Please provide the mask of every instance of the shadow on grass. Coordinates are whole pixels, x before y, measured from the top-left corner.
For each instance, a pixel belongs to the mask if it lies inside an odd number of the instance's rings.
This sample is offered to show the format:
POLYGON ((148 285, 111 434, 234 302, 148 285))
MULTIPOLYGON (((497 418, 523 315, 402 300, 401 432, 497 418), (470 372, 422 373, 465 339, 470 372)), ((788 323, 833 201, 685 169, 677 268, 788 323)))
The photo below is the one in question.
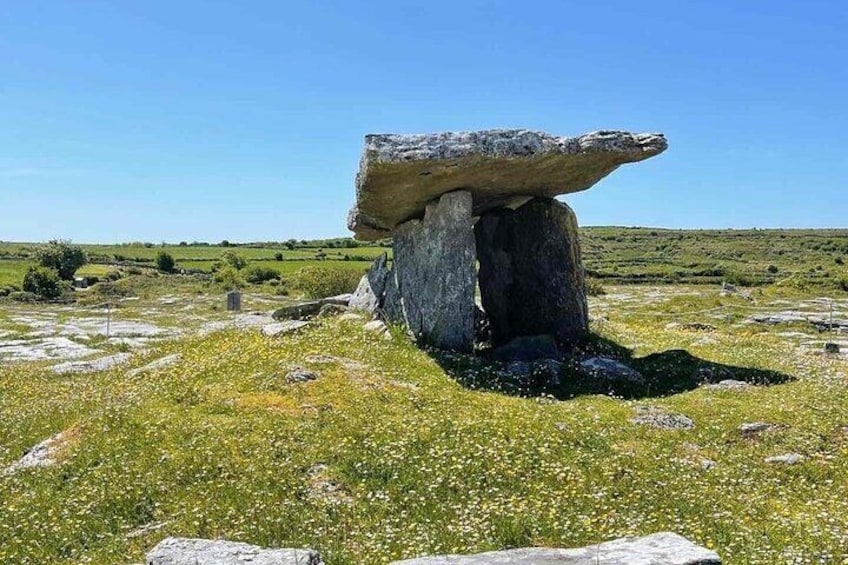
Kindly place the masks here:
POLYGON ((659 397, 690 391, 701 386, 728 380, 739 381, 756 386, 767 386, 795 381, 794 377, 780 372, 721 364, 696 357, 685 350, 675 349, 642 357, 634 357, 631 349, 592 333, 583 344, 571 353, 554 360, 500 362, 487 359, 485 354, 474 356, 432 349, 427 352, 449 375, 466 388, 526 397, 547 395, 560 399, 567 399, 582 395, 601 394, 631 399, 659 397), (639 372, 643 378, 638 382, 622 378, 609 378, 588 372, 580 367, 580 362, 590 357, 602 357, 616 360, 639 372))

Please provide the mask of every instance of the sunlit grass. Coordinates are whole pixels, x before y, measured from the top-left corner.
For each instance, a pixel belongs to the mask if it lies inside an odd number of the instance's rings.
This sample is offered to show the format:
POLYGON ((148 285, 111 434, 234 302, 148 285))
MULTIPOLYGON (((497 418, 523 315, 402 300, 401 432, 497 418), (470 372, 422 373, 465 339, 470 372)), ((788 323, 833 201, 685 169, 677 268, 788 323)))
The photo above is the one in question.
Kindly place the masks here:
POLYGON ((60 431, 74 428, 75 440, 61 465, 0 478, 0 563, 126 563, 142 561, 144 553, 165 535, 222 537, 270 546, 310 546, 321 550, 330 564, 376 563, 426 553, 471 552, 525 545, 575 546, 626 535, 672 530, 719 551, 728 563, 776 563, 841 556, 848 544, 848 395, 845 361, 799 352, 769 332, 745 333, 728 322, 713 332, 714 341, 698 345, 689 333, 664 328, 660 314, 684 310, 677 300, 666 306, 632 306, 595 327, 606 339, 640 344, 637 356, 684 346, 700 358, 735 366, 768 368, 797 378, 796 382, 741 391, 698 390, 665 398, 625 401, 604 396, 584 396, 562 402, 544 398, 522 398, 462 388, 430 357, 399 336, 388 342, 362 330, 359 322, 333 320, 280 340, 262 337, 258 331, 227 332, 169 343, 135 360, 133 368, 175 351, 184 354, 182 363, 164 370, 128 379, 125 368, 87 376, 56 376, 38 364, 2 366, 0 373, 0 467, 18 459, 27 448, 60 431), (685 414, 697 423, 692 431, 659 430, 630 423, 636 406, 651 404, 685 414), (743 438, 737 426, 746 421, 768 421, 786 426, 755 438, 743 438), (285 375, 295 364, 323 371, 322 378, 308 383, 286 384, 285 375), (325 479, 337 486, 338 496, 317 496, 309 470, 326 464, 325 479), (791 468, 765 464, 764 457, 792 451, 808 458, 791 468), (340 363, 309 363, 314 354, 333 355, 362 362, 366 368, 346 368, 340 363), (164 521, 166 526, 149 535, 126 538, 137 527, 164 521), (708 471, 701 464, 706 458, 717 465, 708 471))

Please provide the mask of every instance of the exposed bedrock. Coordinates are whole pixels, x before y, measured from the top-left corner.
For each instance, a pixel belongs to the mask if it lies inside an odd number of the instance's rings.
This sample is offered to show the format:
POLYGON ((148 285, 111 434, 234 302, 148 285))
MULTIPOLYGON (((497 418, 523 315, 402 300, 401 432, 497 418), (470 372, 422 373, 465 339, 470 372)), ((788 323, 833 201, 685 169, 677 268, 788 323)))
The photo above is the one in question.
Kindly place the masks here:
POLYGON ((386 284, 383 312, 388 320, 404 324, 419 341, 441 348, 462 351, 472 351, 474 342, 476 258, 472 218, 472 195, 467 191, 456 191, 442 195, 438 200, 427 204, 424 219, 404 222, 395 230, 393 243, 394 259, 386 284))
POLYGON ((473 215, 478 216, 496 208, 515 205, 531 197, 548 197, 586 190, 623 164, 647 159, 664 151, 668 145, 662 134, 650 133, 637 134, 620 131, 598 131, 575 137, 558 137, 546 133, 523 130, 486 130, 475 132, 451 132, 419 135, 375 134, 367 136, 356 182, 357 199, 349 217, 349 227, 359 239, 372 240, 391 236, 396 226, 413 218, 421 218, 428 203, 448 192, 463 190, 472 193, 473 215))
POLYGON ((483 307, 489 318, 493 343, 499 346, 518 336, 552 335, 561 346, 569 347, 584 338, 588 330, 588 310, 576 217, 573 211, 565 204, 549 198, 535 198, 516 209, 501 208, 483 214, 475 224, 476 249, 479 262, 479 283, 483 307))

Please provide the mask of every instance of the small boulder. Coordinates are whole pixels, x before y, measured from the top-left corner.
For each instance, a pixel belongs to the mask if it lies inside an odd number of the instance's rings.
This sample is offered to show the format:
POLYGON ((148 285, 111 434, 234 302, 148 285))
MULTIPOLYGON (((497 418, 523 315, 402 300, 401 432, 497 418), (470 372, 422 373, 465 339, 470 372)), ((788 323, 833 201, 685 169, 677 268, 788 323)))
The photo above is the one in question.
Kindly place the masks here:
POLYGON ((158 544, 147 556, 147 565, 307 565, 323 565, 323 560, 318 552, 311 549, 267 549, 244 543, 221 540, 178 538, 167 538, 158 544))
POLYGON ((802 462, 806 458, 802 455, 797 453, 786 453, 788 454, 783 454, 766 458, 764 462, 775 464, 794 465, 802 462))
POLYGON ((655 428, 669 430, 684 430, 693 429, 695 425, 694 421, 690 418, 684 415, 667 411, 658 407, 648 406, 641 406, 637 408, 638 415, 630 421, 640 425, 647 425, 655 428))
POLYGON ((388 332, 388 328, 384 322, 380 320, 373 320, 366 323, 363 327, 366 331, 381 334, 388 332))
POLYGON ((514 338, 507 343, 492 350, 490 355, 493 359, 503 361, 529 361, 547 358, 551 359, 559 357, 559 352, 554 337, 550 335, 536 335, 534 336, 522 336, 514 338))
POLYGON ((300 383, 316 380, 322 375, 319 372, 300 367, 296 367, 287 373, 285 378, 286 382, 291 384, 300 383))
POLYGON ((384 294, 389 274, 389 270, 387 264, 387 254, 383 252, 373 263, 369 270, 362 278, 351 298, 348 306, 353 310, 361 310, 372 314, 377 312, 381 308, 384 294))
POLYGON ((339 315, 345 313, 348 309, 348 307, 343 305, 333 303, 329 303, 323 305, 320 309, 317 315, 318 318, 327 318, 339 315))
POLYGON ((739 430, 744 436, 749 437, 753 436, 757 434, 777 428, 778 425, 764 422, 751 422, 749 423, 744 423, 740 425, 739 430))
POLYGON ((740 390, 749 388, 753 386, 746 382, 732 379, 725 379, 718 382, 705 385, 705 388, 711 389, 722 390, 740 390))
POLYGON ((13 474, 21 470, 28 469, 53 466, 57 463, 58 457, 62 450, 66 448, 69 442, 69 434, 66 432, 61 432, 36 445, 27 451, 22 458, 4 469, 2 474, 9 475, 13 474))
POLYGON ((309 322, 298 320, 289 320, 281 322, 266 325, 262 327, 262 334, 269 337, 273 337, 279 335, 293 332, 307 326, 309 322))
POLYGON ((644 377, 640 372, 615 359, 596 356, 584 360, 580 363, 580 367, 583 372, 593 377, 609 381, 621 381, 639 384, 644 384, 644 377))

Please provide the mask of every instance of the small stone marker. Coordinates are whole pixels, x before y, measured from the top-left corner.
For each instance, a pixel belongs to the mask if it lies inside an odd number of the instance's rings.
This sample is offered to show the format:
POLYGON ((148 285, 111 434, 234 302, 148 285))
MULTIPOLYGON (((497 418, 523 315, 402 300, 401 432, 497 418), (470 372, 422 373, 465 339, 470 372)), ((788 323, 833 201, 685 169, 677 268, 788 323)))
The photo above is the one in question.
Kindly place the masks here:
POLYGON ((227 311, 236 312, 241 311, 241 299, 242 297, 240 291, 234 290, 227 293, 227 311))

